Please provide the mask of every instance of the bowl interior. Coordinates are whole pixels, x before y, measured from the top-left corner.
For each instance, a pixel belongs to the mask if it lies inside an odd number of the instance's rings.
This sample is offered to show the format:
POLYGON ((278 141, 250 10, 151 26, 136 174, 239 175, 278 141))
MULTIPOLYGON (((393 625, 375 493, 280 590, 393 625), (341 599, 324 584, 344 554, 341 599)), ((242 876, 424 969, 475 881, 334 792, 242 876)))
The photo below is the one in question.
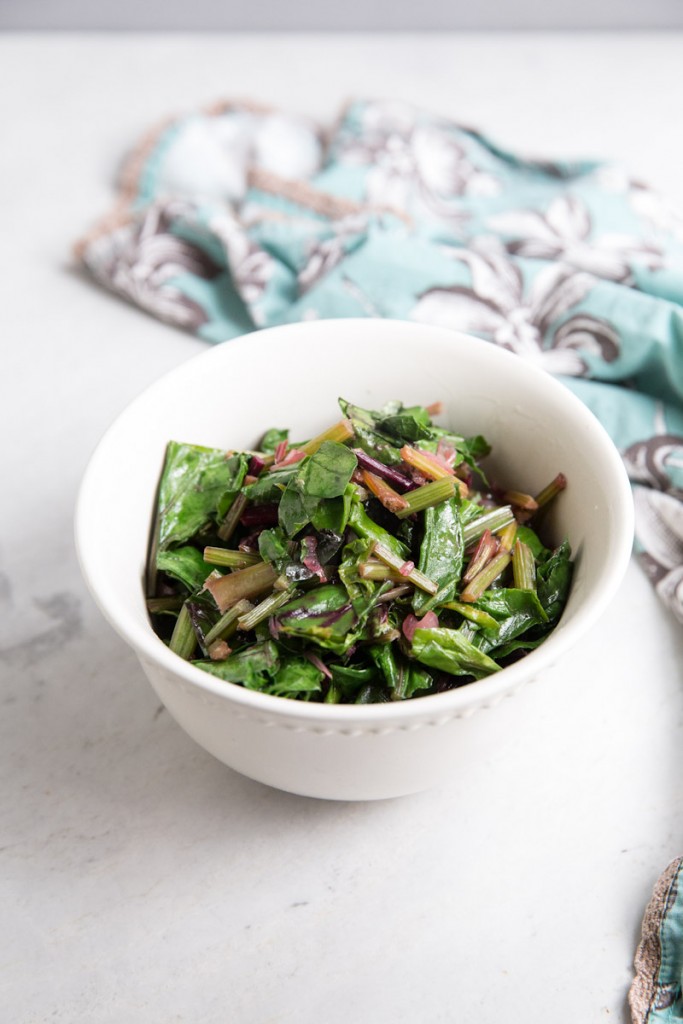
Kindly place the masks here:
MULTIPOLYGON (((82 485, 77 514, 77 540, 82 569, 94 595, 111 624, 141 652, 177 662, 152 632, 145 609, 142 580, 155 492, 168 440, 227 448, 252 448, 267 427, 290 427, 292 438, 307 438, 339 419, 338 396, 374 408, 395 397, 409 404, 443 401, 444 410, 438 421, 463 434, 483 433, 494 448, 489 463, 498 480, 534 494, 562 470, 570 482, 546 523, 553 543, 568 535, 577 561, 574 584, 564 616, 551 637, 525 660, 497 675, 495 685, 487 680, 448 694, 407 702, 412 705, 444 698, 463 700, 483 698, 489 686, 501 687, 527 663, 538 668, 572 642, 604 609, 625 571, 632 541, 632 504, 628 481, 617 452, 598 422, 566 388, 540 370, 486 342, 449 331, 382 319, 299 324, 263 331, 211 349, 164 376, 129 406, 105 435, 92 459, 82 485)), ((189 665, 182 668, 199 684, 214 688, 214 681, 189 665)))

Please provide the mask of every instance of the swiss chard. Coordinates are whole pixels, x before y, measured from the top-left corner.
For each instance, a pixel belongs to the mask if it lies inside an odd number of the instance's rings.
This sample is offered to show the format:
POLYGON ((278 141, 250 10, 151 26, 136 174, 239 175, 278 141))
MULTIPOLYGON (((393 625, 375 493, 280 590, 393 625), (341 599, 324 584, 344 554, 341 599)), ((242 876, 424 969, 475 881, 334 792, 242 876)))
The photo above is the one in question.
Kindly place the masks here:
POLYGON ((465 437, 432 423, 441 407, 391 403, 372 411, 340 399, 343 418, 307 441, 291 445, 286 429, 269 429, 253 451, 234 452, 170 442, 162 472, 147 577, 147 607, 156 631, 172 651, 220 680, 279 697, 333 704, 407 700, 467 684, 495 672, 539 645, 556 624, 568 597, 573 567, 569 545, 547 548, 541 527, 543 507, 568 485, 561 473, 535 497, 523 488, 490 486, 480 462, 490 450, 482 436, 465 437))

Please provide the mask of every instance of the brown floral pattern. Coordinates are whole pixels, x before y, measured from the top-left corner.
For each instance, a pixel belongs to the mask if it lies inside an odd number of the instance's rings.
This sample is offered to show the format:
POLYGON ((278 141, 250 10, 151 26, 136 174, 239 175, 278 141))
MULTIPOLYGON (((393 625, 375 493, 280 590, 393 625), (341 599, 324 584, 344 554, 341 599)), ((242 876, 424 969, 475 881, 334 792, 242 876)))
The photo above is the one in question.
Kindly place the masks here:
POLYGON ((501 244, 495 239, 481 239, 472 248, 452 251, 453 259, 465 263, 471 271, 471 287, 454 286, 432 288, 422 294, 412 312, 413 319, 487 337, 503 347, 541 365, 550 372, 583 377, 588 371, 587 352, 592 352, 610 363, 619 353, 619 337, 608 322, 583 314, 578 314, 556 327, 547 343, 546 334, 553 325, 583 299, 597 282, 593 276, 561 263, 549 264, 536 275, 526 293, 521 270, 506 254, 501 244))
POLYGON ((174 325, 195 330, 207 321, 207 315, 204 309, 174 284, 173 279, 185 273, 207 280, 214 278, 223 271, 202 248, 172 233, 169 228, 172 221, 180 212, 177 203, 151 205, 140 220, 129 221, 110 234, 103 235, 91 242, 84 257, 87 266, 99 281, 161 319, 174 325))
POLYGON ((651 271, 662 266, 662 252, 659 247, 642 239, 624 234, 614 233, 593 236, 591 217, 586 205, 576 196, 564 195, 554 200, 544 213, 532 209, 507 211, 488 217, 488 226, 503 237, 508 251, 519 256, 548 260, 557 260, 605 279, 626 284, 633 284, 633 264, 638 263, 651 271))
POLYGON ((457 199, 464 196, 491 196, 500 192, 500 183, 494 174, 473 165, 463 144, 457 139, 452 125, 434 119, 424 120, 411 105, 395 102, 378 102, 364 105, 360 121, 360 132, 351 134, 342 132, 336 142, 335 157, 341 163, 364 165, 368 167, 365 188, 365 198, 370 204, 389 207, 409 213, 422 212, 447 222, 454 231, 464 224, 468 216, 457 199))

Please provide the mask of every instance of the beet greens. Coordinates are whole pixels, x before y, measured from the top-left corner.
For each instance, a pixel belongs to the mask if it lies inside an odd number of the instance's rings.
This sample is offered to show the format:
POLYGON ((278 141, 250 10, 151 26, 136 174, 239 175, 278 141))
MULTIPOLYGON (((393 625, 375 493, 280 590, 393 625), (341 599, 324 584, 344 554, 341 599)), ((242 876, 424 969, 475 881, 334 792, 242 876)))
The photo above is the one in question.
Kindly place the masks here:
POLYGON ((343 417, 320 435, 302 443, 291 443, 287 429, 270 429, 253 452, 233 452, 169 442, 161 477, 146 577, 148 611, 155 630, 176 654, 224 681, 280 697, 329 703, 367 703, 410 699, 468 684, 505 667, 542 643, 562 615, 571 583, 573 565, 568 541, 551 551, 539 536, 545 510, 567 485, 561 472, 537 495, 501 488, 487 478, 481 463, 491 449, 482 436, 465 438, 433 423, 441 406, 410 406, 395 401, 376 412, 339 400, 343 417))

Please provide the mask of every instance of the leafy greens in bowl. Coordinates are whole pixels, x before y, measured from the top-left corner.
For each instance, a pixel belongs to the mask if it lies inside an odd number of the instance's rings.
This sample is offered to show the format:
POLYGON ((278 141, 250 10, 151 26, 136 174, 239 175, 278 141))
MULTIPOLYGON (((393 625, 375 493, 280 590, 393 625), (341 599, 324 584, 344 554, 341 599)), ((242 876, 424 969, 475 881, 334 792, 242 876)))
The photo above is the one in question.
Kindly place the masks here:
POLYGON ((441 406, 406 406, 394 400, 375 412, 340 399, 343 418, 313 439, 291 444, 287 430, 267 430, 255 451, 229 451, 169 442, 160 484, 147 573, 147 605, 156 631, 176 654, 219 679, 271 695, 330 704, 385 702, 444 692, 499 671, 542 643, 558 621, 567 599, 572 571, 569 542, 549 550, 538 535, 544 512, 567 483, 559 473, 535 496, 497 486, 488 479, 480 463, 491 449, 482 435, 466 438, 432 422, 441 406))
MULTIPOLYGON (((542 707, 549 722, 555 682, 570 685, 575 663, 569 656, 608 605, 624 575, 632 545, 633 512, 630 488, 621 458, 598 421, 566 387, 535 366, 484 341, 448 330, 399 321, 360 318, 292 324, 252 334, 206 350, 156 381, 120 414, 94 452, 81 486, 76 517, 77 550, 85 580, 106 618, 136 654, 161 703, 199 745, 233 768, 254 779, 292 792, 331 799, 376 799, 420 791, 471 767, 494 750, 502 765, 508 743, 521 743, 542 707), (381 646, 415 669, 457 685, 440 691, 416 690, 417 698, 355 704, 366 685, 384 687, 385 671, 372 660, 373 678, 342 688, 344 655, 316 644, 315 653, 328 672, 308 699, 285 699, 271 691, 285 658, 301 654, 302 639, 281 630, 274 642, 286 652, 276 673, 263 673, 266 692, 227 682, 191 662, 213 660, 196 645, 189 661, 178 656, 152 629, 143 584, 158 485, 170 439, 176 439, 201 462, 203 446, 223 454, 228 447, 247 455, 266 426, 290 424, 292 441, 281 460, 340 418, 335 411, 339 394, 367 409, 378 409, 392 396, 425 406, 438 397, 444 410, 432 420, 470 439, 482 432, 493 449, 484 462, 488 483, 481 481, 464 456, 453 476, 483 496, 493 486, 495 504, 520 509, 505 491, 520 489, 536 498, 560 470, 569 485, 541 514, 518 526, 517 538, 536 527, 547 550, 571 544, 573 575, 563 612, 541 644, 522 656, 510 650, 504 667, 472 682, 411 658, 403 624, 410 614, 423 621, 431 595, 403 578, 374 580, 371 575, 396 569, 375 550, 355 562, 361 601, 368 592, 360 564, 374 586, 410 587, 395 607, 399 639, 381 646), (330 682, 346 701, 331 703, 330 682)), ((200 492, 189 492, 187 510, 197 517, 185 539, 171 516, 159 537, 162 560, 156 584, 186 578, 168 593, 154 589, 153 597, 181 604, 199 588, 206 568, 239 579, 240 572, 202 562, 205 546, 240 550, 240 540, 258 528, 244 523, 227 539, 217 536, 230 512, 232 474, 215 498, 217 516, 210 515, 209 535, 192 542, 206 520, 200 492), (177 553, 183 548, 194 548, 183 568, 177 553), (175 578, 166 570, 175 556, 175 578)), ((291 561, 315 572, 312 551, 302 557, 301 540, 313 533, 308 525, 291 537, 280 523, 279 518, 263 529, 284 531, 288 550, 282 565, 273 544, 267 566, 299 590, 293 601, 314 593, 315 586, 343 586, 335 577, 325 583, 291 578, 289 543, 296 545, 291 561)), ((383 507, 364 480, 367 497, 352 506, 406 544, 401 532, 438 513, 425 510, 413 521, 383 507)), ((353 438, 341 443, 357 458, 356 474, 366 471, 382 479, 402 498, 410 498, 423 483, 404 491, 370 464, 362 465, 356 451, 412 477, 412 469, 380 458, 362 443, 363 425, 347 409, 343 419, 357 420, 353 438)), ((465 632, 476 626, 456 609, 438 610, 439 628, 465 632)), ((271 482, 276 473, 248 463, 239 489, 271 482)), ((427 438, 402 435, 407 445, 434 455, 427 438)), ((260 450, 272 459, 284 438, 271 434, 260 450)), ((408 558, 429 579, 435 568, 420 561, 420 544, 408 558)), ((344 555, 327 553, 321 539, 314 552, 322 566, 344 555)), ((265 620, 243 638, 274 639, 265 620)), ((255 609, 278 588, 247 598, 255 609)), ((380 629, 379 599, 367 616, 380 629)), ((242 631, 224 639, 235 655, 242 631)), ((541 566, 537 564, 536 590, 543 605, 541 566)), ((167 639, 174 631, 174 617, 166 614, 167 639)), ((344 531, 345 544, 365 542, 362 534, 354 539, 344 531)), ((294 479, 303 471, 303 459, 290 470, 294 479)), ((482 594, 501 593, 495 581, 482 594)), ((326 500, 342 506, 344 494, 326 500)), ((249 506, 275 504, 264 497, 249 506)), ((453 600, 467 605, 457 587, 453 600)), ((270 618, 282 621, 284 605, 270 618)), ((508 641, 530 640, 530 631, 508 641)), ((468 542, 463 567, 471 564, 468 542)), ((478 463, 484 452, 469 449, 478 463)), ((239 554, 263 557, 260 549, 239 554)))

